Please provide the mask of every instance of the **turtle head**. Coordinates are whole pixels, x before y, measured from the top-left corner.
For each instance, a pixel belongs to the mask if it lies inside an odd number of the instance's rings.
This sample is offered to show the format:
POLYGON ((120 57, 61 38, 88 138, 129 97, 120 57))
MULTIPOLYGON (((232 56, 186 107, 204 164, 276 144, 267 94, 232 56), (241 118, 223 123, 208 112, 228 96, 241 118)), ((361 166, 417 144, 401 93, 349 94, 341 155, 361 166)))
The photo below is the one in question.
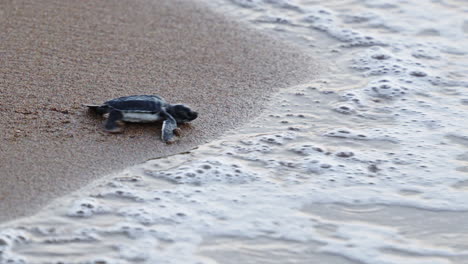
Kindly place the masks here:
POLYGON ((198 117, 198 113, 194 111, 193 112, 190 108, 186 106, 181 104, 176 104, 178 105, 171 105, 167 110, 170 115, 178 122, 176 123, 184 123, 189 122, 197 118, 198 117))

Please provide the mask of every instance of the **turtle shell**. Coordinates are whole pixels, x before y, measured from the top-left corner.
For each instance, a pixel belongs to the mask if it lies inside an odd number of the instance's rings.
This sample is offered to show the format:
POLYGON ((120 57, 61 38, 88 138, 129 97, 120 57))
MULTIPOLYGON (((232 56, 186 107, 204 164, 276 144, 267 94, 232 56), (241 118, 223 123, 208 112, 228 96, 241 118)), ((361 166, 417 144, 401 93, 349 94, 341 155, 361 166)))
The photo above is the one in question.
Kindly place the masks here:
POLYGON ((137 95, 133 96, 129 96, 117 98, 106 102, 104 104, 112 108, 123 112, 130 113, 156 113, 160 112, 164 104, 166 104, 163 98, 153 95, 137 95))

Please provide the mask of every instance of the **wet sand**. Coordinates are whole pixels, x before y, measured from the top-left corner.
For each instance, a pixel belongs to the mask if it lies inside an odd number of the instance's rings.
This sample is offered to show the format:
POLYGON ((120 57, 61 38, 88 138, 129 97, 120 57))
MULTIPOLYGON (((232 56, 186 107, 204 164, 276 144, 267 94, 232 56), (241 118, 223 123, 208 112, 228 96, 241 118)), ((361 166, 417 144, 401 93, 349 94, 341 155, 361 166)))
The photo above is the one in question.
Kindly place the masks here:
POLYGON ((214 14, 205 7, 183 0, 99 1, 24 0, 20 1, 3 1, 0 5, 0 163, 0 221, 32 214, 51 199, 78 189, 97 177, 121 170, 126 167, 146 160, 189 150, 256 116, 271 93, 276 89, 288 86, 313 77, 313 61, 295 49, 228 21, 219 14, 214 14), (191 106, 201 114, 192 126, 183 128, 183 136, 176 144, 166 145, 161 142, 159 125, 128 125, 123 134, 112 135, 102 132, 102 119, 86 112, 81 103, 99 103, 111 98, 132 94, 159 94, 171 102, 182 102, 191 106))

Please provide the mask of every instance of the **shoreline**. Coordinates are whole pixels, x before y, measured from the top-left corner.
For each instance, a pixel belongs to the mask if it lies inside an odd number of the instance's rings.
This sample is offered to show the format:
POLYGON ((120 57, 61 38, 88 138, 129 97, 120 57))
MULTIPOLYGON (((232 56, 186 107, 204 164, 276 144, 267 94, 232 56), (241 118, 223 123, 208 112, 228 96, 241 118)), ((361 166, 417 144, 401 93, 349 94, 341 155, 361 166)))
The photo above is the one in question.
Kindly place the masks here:
POLYGON ((114 0, 96 3, 48 1, 25 1, 1 4, 5 17, 0 23, 6 30, 0 34, 4 41, 0 45, 2 51, 0 95, 1 110, 0 125, 1 144, 0 153, 2 182, 0 189, 0 222, 32 214, 53 199, 80 188, 93 180, 147 160, 183 152, 210 140, 256 116, 272 92, 313 77, 314 67, 311 58, 281 42, 227 20, 203 6, 189 1, 162 1, 118 2, 114 0), (132 94, 159 94, 172 103, 186 103, 201 114, 191 127, 183 129, 183 137, 175 144, 167 146, 160 141, 159 127, 151 125, 127 125, 123 134, 111 135, 102 132, 102 120, 91 117, 81 103, 100 103, 108 99, 132 94), (153 87, 171 87, 162 89, 153 87))

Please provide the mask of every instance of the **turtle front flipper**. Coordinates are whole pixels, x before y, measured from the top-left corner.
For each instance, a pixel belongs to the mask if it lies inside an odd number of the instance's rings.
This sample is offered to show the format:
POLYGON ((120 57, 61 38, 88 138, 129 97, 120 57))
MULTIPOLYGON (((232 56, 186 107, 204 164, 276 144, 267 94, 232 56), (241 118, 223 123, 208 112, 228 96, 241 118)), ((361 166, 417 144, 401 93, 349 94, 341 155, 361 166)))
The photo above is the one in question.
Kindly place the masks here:
POLYGON ((166 113, 163 113, 166 119, 163 121, 162 130, 162 140, 166 143, 173 143, 175 140, 176 135, 174 132, 177 128, 177 123, 175 119, 170 115, 166 113))
POLYGON ((111 133, 119 133, 121 132, 121 128, 118 126, 117 121, 119 121, 123 119, 123 115, 121 111, 119 111, 114 109, 109 112, 109 116, 105 124, 105 131, 111 133))

